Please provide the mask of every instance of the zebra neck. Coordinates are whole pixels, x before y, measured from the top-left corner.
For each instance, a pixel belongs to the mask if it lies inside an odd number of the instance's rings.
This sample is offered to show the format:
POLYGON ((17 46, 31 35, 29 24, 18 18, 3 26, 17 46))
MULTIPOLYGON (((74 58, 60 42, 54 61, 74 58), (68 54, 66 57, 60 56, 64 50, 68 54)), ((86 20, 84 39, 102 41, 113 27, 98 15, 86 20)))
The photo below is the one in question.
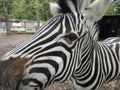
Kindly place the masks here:
POLYGON ((90 33, 88 33, 85 38, 83 42, 82 48, 81 51, 81 61, 80 68, 84 70, 84 68, 87 68, 85 67, 86 65, 88 69, 91 69, 93 67, 90 65, 94 64, 89 62, 93 62, 91 58, 92 55, 95 49, 96 44, 96 40, 93 39, 93 37, 91 37, 90 33))
POLYGON ((98 45, 97 47, 97 41, 93 39, 88 35, 89 36, 85 38, 84 43, 87 43, 83 46, 83 50, 81 52, 81 56, 80 60, 81 60, 80 66, 79 64, 74 74, 73 75, 74 81, 72 78, 71 80, 75 83, 79 83, 80 87, 89 87, 90 90, 95 90, 95 88, 99 87, 97 86, 102 86, 105 79, 104 74, 100 72, 102 72, 102 68, 101 61, 99 59, 100 57, 98 52, 97 49, 98 45), (93 83, 97 83, 96 86, 92 87, 91 87, 88 86, 91 84, 95 84, 93 83), (97 81, 102 81, 100 82, 97 81))
POLYGON ((81 41, 82 45, 81 50, 81 56, 87 49, 87 53, 89 49, 91 51, 93 47, 94 40, 90 33, 91 32, 87 32, 85 36, 82 38, 84 38, 82 43, 81 41))

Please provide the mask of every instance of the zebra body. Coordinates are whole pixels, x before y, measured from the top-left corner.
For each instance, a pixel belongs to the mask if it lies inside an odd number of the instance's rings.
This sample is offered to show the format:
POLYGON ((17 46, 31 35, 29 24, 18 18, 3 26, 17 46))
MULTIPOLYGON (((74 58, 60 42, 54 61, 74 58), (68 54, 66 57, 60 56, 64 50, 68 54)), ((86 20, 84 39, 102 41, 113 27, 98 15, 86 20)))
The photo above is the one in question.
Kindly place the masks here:
POLYGON ((90 4, 90 0, 59 0, 59 3, 60 9, 61 10, 55 11, 60 13, 55 16, 49 20, 41 27, 39 31, 28 40, 22 44, 18 46, 3 56, 2 60, 5 61, 5 60, 18 59, 27 59, 28 61, 29 62, 25 63, 24 71, 19 84, 18 85, 17 90, 41 90, 53 83, 56 82, 63 82, 67 80, 70 80, 75 90, 96 90, 100 88, 105 82, 108 82, 116 79, 119 78, 120 72, 120 65, 119 59, 120 61, 120 54, 119 56, 120 50, 120 40, 119 38, 115 39, 109 39, 102 42, 97 41, 98 34, 99 32, 97 28, 98 28, 95 22, 101 19, 108 7, 111 2, 111 0, 97 0, 90 4))
POLYGON ((79 66, 75 73, 73 75, 71 79, 71 80, 74 84, 74 86, 75 90, 95 90, 101 88, 101 85, 102 87, 104 83, 110 82, 119 78, 120 76, 120 45, 120 38, 110 38, 106 40, 101 42, 91 40, 89 43, 89 38, 88 40, 85 48, 82 53, 81 60, 82 61, 79 66), (90 48, 88 48, 89 44, 92 44, 90 42, 93 42, 93 43, 90 48))

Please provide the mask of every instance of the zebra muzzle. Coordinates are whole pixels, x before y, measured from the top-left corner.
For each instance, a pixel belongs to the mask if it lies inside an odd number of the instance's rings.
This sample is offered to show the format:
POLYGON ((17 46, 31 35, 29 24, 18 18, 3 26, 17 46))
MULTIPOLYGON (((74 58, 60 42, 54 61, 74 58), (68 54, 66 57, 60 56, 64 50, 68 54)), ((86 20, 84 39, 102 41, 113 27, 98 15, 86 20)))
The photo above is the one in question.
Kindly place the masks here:
POLYGON ((16 59, 11 58, 11 59, 4 61, 0 61, 0 90, 16 90, 16 87, 22 76, 24 71, 25 64, 26 64, 28 60, 27 59, 15 58, 16 59))

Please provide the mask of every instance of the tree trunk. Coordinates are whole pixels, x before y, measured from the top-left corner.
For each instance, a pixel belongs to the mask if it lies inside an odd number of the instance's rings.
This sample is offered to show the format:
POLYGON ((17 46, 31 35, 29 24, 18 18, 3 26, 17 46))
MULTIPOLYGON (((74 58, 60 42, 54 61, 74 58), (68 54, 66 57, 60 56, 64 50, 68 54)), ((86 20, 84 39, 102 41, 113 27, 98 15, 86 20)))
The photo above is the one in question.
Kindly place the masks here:
MULTIPOLYGON (((36 17, 37 25, 37 30, 39 30, 40 26, 40 20, 39 13, 38 12, 40 11, 36 12, 36 15, 37 19, 36 17)), ((36 9, 36 11, 37 11, 37 10, 36 9)))
POLYGON ((3 0, 3 7, 5 19, 6 27, 7 34, 11 34, 10 27, 8 14, 8 10, 7 3, 6 4, 5 0, 3 0))

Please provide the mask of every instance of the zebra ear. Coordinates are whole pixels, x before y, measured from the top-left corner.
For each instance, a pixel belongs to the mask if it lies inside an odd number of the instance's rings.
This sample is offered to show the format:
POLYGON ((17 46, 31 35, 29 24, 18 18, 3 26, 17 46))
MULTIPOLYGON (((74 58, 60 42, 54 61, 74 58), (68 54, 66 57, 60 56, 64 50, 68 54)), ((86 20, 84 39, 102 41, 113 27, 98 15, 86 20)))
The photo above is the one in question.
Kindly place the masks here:
POLYGON ((95 0, 94 2, 89 5, 85 8, 83 9, 85 10, 82 10, 83 15, 88 19, 90 19, 94 21, 98 21, 103 17, 105 13, 112 1, 113 0, 95 0))
POLYGON ((81 12, 85 10, 90 4, 91 0, 82 0, 81 11, 81 12))
POLYGON ((50 11, 53 16, 58 15, 59 14, 61 9, 59 5, 56 3, 50 2, 50 11))

